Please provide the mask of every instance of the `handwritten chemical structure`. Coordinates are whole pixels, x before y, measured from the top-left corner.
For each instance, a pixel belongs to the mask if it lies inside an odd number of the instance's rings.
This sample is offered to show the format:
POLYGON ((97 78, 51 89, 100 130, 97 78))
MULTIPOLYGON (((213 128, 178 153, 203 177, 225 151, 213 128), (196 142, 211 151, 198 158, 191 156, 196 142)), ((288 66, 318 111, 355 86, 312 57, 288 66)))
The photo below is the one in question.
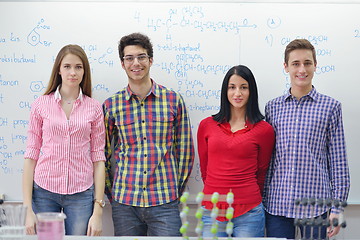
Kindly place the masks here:
POLYGON ((171 40, 173 32, 183 29, 195 30, 201 32, 226 32, 235 34, 239 34, 242 29, 256 29, 258 26, 250 19, 246 17, 241 18, 237 17, 236 20, 214 20, 207 18, 207 14, 204 8, 199 6, 188 6, 177 9, 173 7, 167 11, 167 16, 163 17, 150 17, 142 16, 140 12, 136 11, 134 15, 134 19, 140 24, 141 23, 145 25, 145 27, 154 32, 164 29, 165 35, 165 40, 171 40))
POLYGON ((249 19, 246 18, 241 21, 231 21, 227 22, 227 21, 200 20, 196 20, 186 19, 184 16, 180 21, 176 22, 171 19, 167 19, 149 18, 147 22, 147 28, 153 31, 156 31, 161 28, 165 27, 167 32, 176 27, 179 28, 191 28, 197 30, 201 32, 208 31, 219 32, 217 31, 228 32, 232 32, 235 34, 239 34, 241 29, 246 28, 253 29, 257 28, 257 25, 252 23, 249 19))
POLYGON ((41 33, 41 31, 39 34, 39 30, 49 30, 52 28, 49 26, 44 24, 45 20, 43 18, 37 23, 36 27, 33 28, 27 37, 27 41, 30 45, 35 46, 36 46, 39 44, 40 44, 46 47, 50 47, 52 44, 53 43, 47 40, 42 40, 41 33))
POLYGON ((91 65, 97 63, 95 64, 105 65, 109 67, 114 67, 114 60, 111 59, 112 55, 113 55, 114 51, 111 47, 108 47, 105 52, 97 53, 101 50, 98 50, 98 46, 95 44, 91 44, 89 45, 83 45, 82 47, 87 53, 88 58, 89 62, 91 65))
POLYGON ((30 84, 30 90, 33 92, 42 92, 45 87, 42 81, 32 81, 30 84))

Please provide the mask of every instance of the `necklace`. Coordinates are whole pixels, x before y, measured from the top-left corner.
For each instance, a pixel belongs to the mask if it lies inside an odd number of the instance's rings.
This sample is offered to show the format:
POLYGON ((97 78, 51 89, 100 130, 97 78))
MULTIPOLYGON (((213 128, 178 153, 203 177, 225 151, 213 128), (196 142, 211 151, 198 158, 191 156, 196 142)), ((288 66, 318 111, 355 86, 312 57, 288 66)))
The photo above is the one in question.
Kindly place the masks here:
POLYGON ((64 102, 68 104, 71 104, 76 101, 76 99, 74 100, 65 100, 64 98, 64 102))

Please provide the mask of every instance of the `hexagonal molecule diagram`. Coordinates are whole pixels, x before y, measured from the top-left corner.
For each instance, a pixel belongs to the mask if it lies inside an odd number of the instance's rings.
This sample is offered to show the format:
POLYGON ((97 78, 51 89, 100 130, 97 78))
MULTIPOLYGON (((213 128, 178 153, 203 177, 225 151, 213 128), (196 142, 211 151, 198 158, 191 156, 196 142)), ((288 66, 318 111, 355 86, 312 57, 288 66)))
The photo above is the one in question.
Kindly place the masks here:
POLYGON ((33 46, 37 46, 35 45, 39 44, 40 40, 40 34, 38 34, 35 30, 35 29, 31 31, 27 38, 28 43, 33 46))
POLYGON ((45 88, 42 82, 40 81, 32 81, 30 85, 30 90, 33 92, 39 92, 43 90, 45 88))

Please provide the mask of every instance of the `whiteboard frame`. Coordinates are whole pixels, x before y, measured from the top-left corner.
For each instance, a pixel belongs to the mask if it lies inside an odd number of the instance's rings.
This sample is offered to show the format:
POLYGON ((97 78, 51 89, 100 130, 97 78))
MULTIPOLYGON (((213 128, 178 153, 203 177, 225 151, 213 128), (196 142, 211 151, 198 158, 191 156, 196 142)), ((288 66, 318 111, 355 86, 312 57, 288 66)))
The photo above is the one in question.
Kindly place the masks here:
MULTIPOLYGON (((314 4, 324 3, 327 4, 360 4, 360 0, 348 0, 344 1, 338 0, 296 0, 279 0, 275 1, 259 0, 223 0, 225 1, 217 0, 197 0, 197 3, 288 3, 301 4, 299 3, 314 4)), ((164 2, 171 3, 169 2, 180 3, 194 3, 194 1, 184 0, 135 0, 137 1, 131 0, 106 0, 102 1, 96 0, 64 0, 60 1, 56 0, 42 0, 44 1, 38 0, 11 0, 13 1, 0 0, 0 2, 164 2)))

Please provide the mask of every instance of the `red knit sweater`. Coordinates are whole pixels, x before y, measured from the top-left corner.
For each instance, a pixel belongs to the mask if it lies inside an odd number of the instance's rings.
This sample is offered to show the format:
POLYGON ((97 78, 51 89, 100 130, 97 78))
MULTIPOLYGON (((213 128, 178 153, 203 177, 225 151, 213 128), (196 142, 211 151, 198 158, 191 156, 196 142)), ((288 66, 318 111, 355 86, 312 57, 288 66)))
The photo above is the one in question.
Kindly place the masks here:
MULTIPOLYGON (((199 158, 202 177, 204 184, 204 194, 210 194, 217 192, 221 194, 226 194, 231 190, 234 194, 234 204, 231 206, 235 208, 234 218, 241 215, 259 204, 262 200, 262 193, 266 174, 269 164, 274 145, 274 132, 272 127, 265 121, 261 121, 255 124, 246 123, 246 128, 232 133, 229 123, 220 124, 209 117, 201 121, 198 129, 197 138, 199 158)), ((212 209, 212 204, 204 200, 204 204, 207 209, 212 209)), ((219 208, 226 208, 228 204, 219 204, 219 208)))

